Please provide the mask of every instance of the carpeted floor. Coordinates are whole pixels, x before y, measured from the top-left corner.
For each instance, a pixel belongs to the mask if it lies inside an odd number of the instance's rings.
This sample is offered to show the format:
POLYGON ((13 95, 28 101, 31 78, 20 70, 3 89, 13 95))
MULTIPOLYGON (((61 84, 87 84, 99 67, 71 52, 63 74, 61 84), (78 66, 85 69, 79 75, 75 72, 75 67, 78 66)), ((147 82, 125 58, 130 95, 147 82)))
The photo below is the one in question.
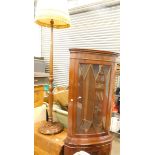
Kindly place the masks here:
POLYGON ((120 139, 118 135, 114 135, 113 143, 112 144, 112 148, 111 155, 120 155, 120 139))

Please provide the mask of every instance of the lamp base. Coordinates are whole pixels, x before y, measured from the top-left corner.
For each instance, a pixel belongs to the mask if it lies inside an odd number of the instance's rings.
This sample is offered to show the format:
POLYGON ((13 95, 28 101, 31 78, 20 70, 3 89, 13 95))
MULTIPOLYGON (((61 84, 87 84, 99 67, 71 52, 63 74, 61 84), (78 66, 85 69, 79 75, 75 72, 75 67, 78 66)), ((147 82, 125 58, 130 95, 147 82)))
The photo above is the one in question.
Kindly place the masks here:
POLYGON ((39 132, 43 134, 48 135, 60 133, 63 129, 63 125, 58 122, 46 122, 42 124, 39 129, 39 132))

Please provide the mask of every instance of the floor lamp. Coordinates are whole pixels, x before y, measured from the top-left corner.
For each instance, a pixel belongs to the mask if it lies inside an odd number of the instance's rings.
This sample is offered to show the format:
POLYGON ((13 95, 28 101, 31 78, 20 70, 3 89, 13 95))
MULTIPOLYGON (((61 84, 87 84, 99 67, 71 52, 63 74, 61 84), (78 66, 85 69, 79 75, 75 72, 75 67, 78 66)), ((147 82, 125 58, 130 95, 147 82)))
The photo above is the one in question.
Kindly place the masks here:
POLYGON ((53 77, 53 28, 59 29, 66 28, 70 27, 70 20, 67 5, 67 0, 38 0, 36 5, 35 18, 35 23, 39 24, 38 25, 51 28, 51 41, 50 56, 50 60, 49 65, 50 63, 50 68, 49 87, 49 102, 48 117, 48 121, 41 125, 39 129, 39 131, 43 134, 55 134, 60 132, 63 130, 63 126, 58 122, 54 122, 53 119, 53 77))

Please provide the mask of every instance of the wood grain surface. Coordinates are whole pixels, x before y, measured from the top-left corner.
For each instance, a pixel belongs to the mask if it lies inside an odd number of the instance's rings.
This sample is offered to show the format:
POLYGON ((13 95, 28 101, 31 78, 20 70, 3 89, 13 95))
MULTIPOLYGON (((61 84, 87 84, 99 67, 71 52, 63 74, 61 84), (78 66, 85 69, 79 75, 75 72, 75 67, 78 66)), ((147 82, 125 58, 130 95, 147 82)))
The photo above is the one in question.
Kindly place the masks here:
POLYGON ((37 155, 62 155, 63 153, 64 140, 66 137, 67 136, 66 129, 60 133, 55 135, 44 135, 38 132, 38 129, 42 122, 41 122, 34 124, 34 154, 37 155))

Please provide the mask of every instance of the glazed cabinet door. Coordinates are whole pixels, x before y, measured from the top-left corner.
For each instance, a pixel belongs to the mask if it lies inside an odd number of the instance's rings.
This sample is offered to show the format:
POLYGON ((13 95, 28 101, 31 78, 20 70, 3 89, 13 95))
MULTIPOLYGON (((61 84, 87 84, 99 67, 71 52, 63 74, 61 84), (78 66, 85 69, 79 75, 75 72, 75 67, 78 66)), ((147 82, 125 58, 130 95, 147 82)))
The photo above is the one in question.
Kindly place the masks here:
POLYGON ((99 64, 98 64, 79 63, 78 70, 78 91, 76 107, 76 124, 75 133, 80 134, 86 134, 101 133, 106 131, 106 124, 107 118, 106 118, 108 102, 109 93, 109 89, 111 70, 111 65, 99 64))

